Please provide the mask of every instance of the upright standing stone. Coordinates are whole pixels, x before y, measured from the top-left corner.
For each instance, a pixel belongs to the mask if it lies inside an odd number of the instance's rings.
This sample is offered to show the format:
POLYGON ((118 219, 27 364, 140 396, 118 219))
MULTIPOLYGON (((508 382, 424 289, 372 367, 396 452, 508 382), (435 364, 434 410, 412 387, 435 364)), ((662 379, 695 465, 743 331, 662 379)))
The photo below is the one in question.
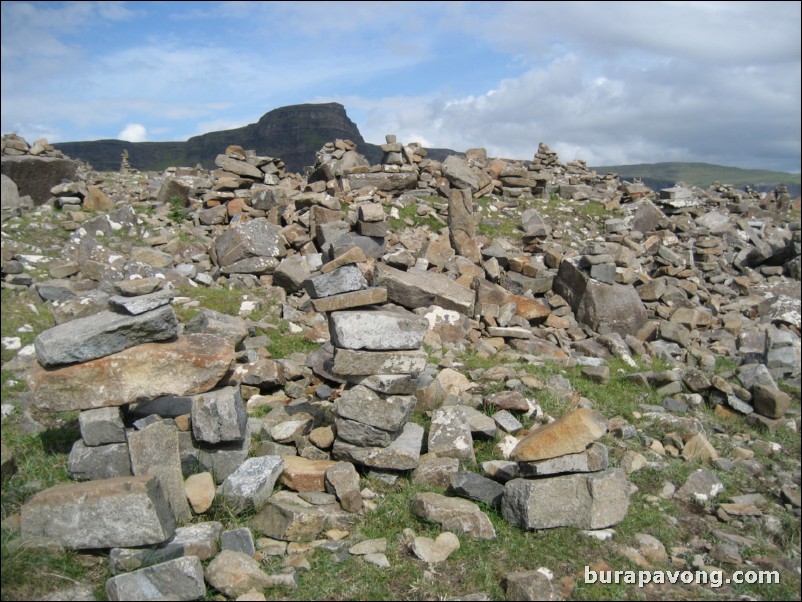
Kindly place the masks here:
POLYGON ((178 430, 175 425, 165 421, 159 421, 129 435, 128 441, 133 473, 138 476, 143 475, 154 475, 158 477, 176 519, 180 523, 189 521, 192 516, 185 492, 179 450, 178 430))
POLYGON ((481 258, 476 239, 476 226, 473 213, 472 191, 468 188, 451 189, 448 204, 448 217, 449 235, 451 243, 457 253, 475 263, 479 263, 481 258))

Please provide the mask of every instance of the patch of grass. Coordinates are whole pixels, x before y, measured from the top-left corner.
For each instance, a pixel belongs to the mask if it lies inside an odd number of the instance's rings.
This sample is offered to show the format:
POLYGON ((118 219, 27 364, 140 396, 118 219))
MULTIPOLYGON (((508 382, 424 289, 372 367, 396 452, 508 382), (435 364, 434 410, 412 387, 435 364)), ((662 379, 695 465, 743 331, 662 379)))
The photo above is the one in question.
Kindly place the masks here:
POLYGON ((291 334, 285 329, 280 328, 279 330, 286 330, 278 336, 269 336, 270 341, 266 348, 273 358, 285 358, 290 356, 294 353, 300 353, 307 354, 319 348, 320 344, 310 340, 299 334, 291 334))
MULTIPOLYGON (((2 310, 2 321, 0 321, 0 329, 3 337, 19 337, 23 346, 31 344, 39 333, 53 326, 55 322, 48 305, 44 303, 31 301, 25 292, 21 292, 8 288, 3 288, 0 292, 0 306, 2 310)), ((2 348, 2 362, 4 363, 16 357, 17 351, 2 348)))
POLYGON ((89 558, 72 551, 65 552, 28 545, 16 535, 3 531, 0 547, 2 551, 2 571, 0 572, 2 600, 24 600, 41 599, 57 590, 71 587, 82 581, 103 583, 108 576, 107 563, 85 562, 89 558))
MULTIPOLYGON (((411 203, 401 208, 397 208, 399 217, 390 217, 389 222, 390 231, 397 232, 409 227, 424 227, 428 228, 434 232, 439 232, 445 227, 445 223, 434 215, 430 214, 423 216, 418 215, 417 211, 419 204, 424 204, 425 198, 419 203, 411 203)), ((438 201, 443 201, 439 198, 438 201)))
POLYGON ((186 205, 186 200, 177 195, 173 195, 168 202, 168 209, 167 214, 170 219, 176 223, 180 223, 188 219, 189 215, 186 205))

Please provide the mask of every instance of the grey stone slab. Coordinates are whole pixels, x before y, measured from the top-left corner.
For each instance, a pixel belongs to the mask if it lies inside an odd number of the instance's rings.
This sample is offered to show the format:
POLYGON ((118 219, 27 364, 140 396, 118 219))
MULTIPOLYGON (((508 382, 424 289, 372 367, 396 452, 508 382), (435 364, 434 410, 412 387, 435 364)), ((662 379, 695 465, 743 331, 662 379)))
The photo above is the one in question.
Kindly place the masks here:
POLYGON ((220 539, 220 545, 222 550, 230 550, 242 553, 248 556, 253 557, 256 551, 253 535, 250 529, 246 527, 231 529, 223 532, 220 539))
POLYGON ((41 333, 34 341, 38 362, 45 367, 49 367, 86 361, 103 357, 143 343, 166 340, 177 334, 178 322, 172 307, 166 306, 135 316, 128 316, 106 311, 58 325, 41 333))
POLYGON ((377 374, 391 375, 396 374, 418 374, 424 370, 428 361, 428 355, 423 351, 412 350, 388 351, 366 351, 338 348, 335 352, 333 368, 335 372, 344 376, 367 376, 377 374))
POLYGON ((386 447, 393 441, 395 434, 363 423, 338 417, 335 420, 336 433, 338 438, 354 445, 365 447, 386 447))
POLYGON ((83 442, 88 446, 104 445, 114 443, 123 443, 127 440, 121 412, 118 407, 106 407, 83 411, 79 415, 79 425, 83 442))
POLYGON ((475 458, 471 431, 466 414, 460 406, 447 406, 433 411, 428 437, 428 451, 444 457, 454 457, 465 463, 475 463, 475 458))
POLYGON ((579 473, 596 472, 605 470, 609 467, 608 448, 604 445, 596 442, 588 446, 587 450, 579 453, 565 455, 536 462, 519 462, 520 477, 526 478, 556 475, 566 473, 579 473))
POLYGON ((195 556, 187 556, 125 574, 113 577, 106 582, 106 594, 110 600, 196 600, 202 598, 206 592, 206 587, 204 579, 204 571, 199 558, 195 556))
POLYGON ((473 316, 475 299, 475 292, 454 282, 444 275, 431 272, 426 273, 411 271, 406 272, 381 264, 376 264, 374 279, 374 285, 386 287, 388 294, 388 298, 393 302, 408 308, 413 309, 435 305, 457 311, 468 316, 473 316))
MULTIPOLYGON (((216 483, 220 484, 240 466, 248 457, 251 438, 251 431, 246 427, 245 435, 241 441, 220 443, 213 445, 198 443, 194 453, 197 460, 197 465, 203 471, 211 472, 216 483)), ((192 451, 187 449, 181 460, 191 466, 192 451)))
POLYGON ((618 524, 625 518, 629 502, 629 488, 624 471, 620 469, 611 469, 603 472, 570 475, 539 479, 513 479, 505 484, 505 492, 502 502, 502 514, 506 520, 524 529, 544 529, 565 526, 570 526, 582 529, 600 529, 618 524))
POLYGON ((21 508, 21 532, 24 537, 44 536, 54 539, 69 549, 129 547, 162 543, 173 535, 175 528, 175 519, 157 478, 153 476, 134 476, 54 486, 35 495, 21 508))
POLYGON ((376 469, 401 471, 415 469, 418 464, 424 432, 423 426, 408 422, 399 436, 388 447, 359 447, 336 439, 332 451, 332 459, 346 461, 376 469))
POLYGON ((419 348, 429 327, 428 321, 424 318, 408 313, 384 311, 343 311, 329 314, 329 330, 334 347, 356 350, 371 350, 375 351, 396 350, 413 350, 419 348))
POLYGON ((397 432, 409 418, 414 410, 417 400, 412 396, 394 396, 383 398, 368 388, 358 385, 345 391, 336 401, 334 411, 337 416, 356 421, 391 432, 397 432))
POLYGON ((106 479, 131 475, 131 467, 127 442, 115 443, 90 447, 85 445, 82 440, 77 440, 73 446, 68 458, 67 469, 70 478, 77 481, 106 479))
POLYGON ((353 264, 348 264, 327 273, 320 274, 310 277, 304 281, 304 288, 311 298, 318 299, 362 290, 368 288, 368 284, 359 267, 353 264))
POLYGON ((171 289, 164 289, 152 293, 136 296, 120 296, 116 295, 109 298, 108 301, 110 308, 118 313, 132 315, 139 315, 170 303, 173 298, 173 293, 171 289))
POLYGON ((452 476, 449 487, 449 492, 460 497, 484 503, 490 506, 497 507, 500 505, 505 490, 503 485, 495 481, 472 472, 464 471, 452 476))
POLYGON ((448 497, 435 493, 418 493, 412 498, 411 505, 413 513, 423 519, 439 524, 443 530, 466 535, 478 539, 495 539, 496 532, 488 516, 474 503, 464 499, 448 497))

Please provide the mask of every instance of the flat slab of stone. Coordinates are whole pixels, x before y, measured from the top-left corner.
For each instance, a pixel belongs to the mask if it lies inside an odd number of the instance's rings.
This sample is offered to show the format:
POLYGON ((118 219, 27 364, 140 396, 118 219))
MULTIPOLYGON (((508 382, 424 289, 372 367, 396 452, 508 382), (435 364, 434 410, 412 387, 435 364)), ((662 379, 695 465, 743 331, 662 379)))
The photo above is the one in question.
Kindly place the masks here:
POLYGON ((196 556, 187 556, 110 578, 106 583, 106 593, 109 600, 119 601, 128 600, 196 600, 202 598, 206 592, 203 569, 200 559, 196 556))
POLYGON ((223 550, 210 562, 205 571, 205 577, 209 584, 230 599, 236 599, 253 590, 261 591, 269 587, 281 584, 274 577, 266 574, 257 560, 242 553, 231 550, 223 550))
POLYGON ((425 520, 437 523, 445 530, 470 536, 479 539, 495 539, 496 532, 488 516, 474 503, 464 499, 449 497, 434 493, 417 493, 411 501, 411 507, 414 514, 425 520))
POLYGON ((417 403, 414 396, 392 396, 385 398, 364 386, 358 385, 345 391, 336 401, 334 410, 336 415, 342 418, 352 420, 391 432, 399 431, 410 417, 417 403))
POLYGON ((332 450, 332 457, 336 460, 342 460, 380 470, 392 470, 401 471, 415 469, 418 465, 424 433, 424 428, 414 423, 407 422, 399 436, 388 447, 362 447, 347 443, 339 439, 335 440, 332 450))
POLYGON ((514 479, 506 483, 501 509, 505 519, 521 528, 533 530, 567 526, 590 530, 605 528, 619 523, 625 518, 629 502, 628 494, 629 488, 624 471, 620 469, 611 469, 603 472, 567 475, 550 478, 532 479, 514 479))
POLYGON ((251 508, 259 511, 267 502, 268 498, 272 495, 275 484, 284 469, 284 460, 277 456, 262 456, 247 459, 235 472, 228 476, 220 487, 220 493, 231 509, 238 513, 251 508))
POLYGON ((518 443, 511 455, 512 459, 521 462, 530 462, 583 452, 587 446, 605 434, 607 430, 607 420, 600 412, 584 408, 578 408, 555 422, 531 432, 518 443))
POLYGON ((21 532, 24 537, 49 537, 70 549, 129 547, 162 543, 171 537, 175 530, 175 519, 157 478, 153 476, 134 476, 72 484, 57 485, 34 495, 21 509, 21 532))
POLYGON ((169 339, 176 335, 178 330, 178 320, 171 306, 164 306, 135 316, 103 311, 85 318, 81 318, 64 323, 47 330, 38 335, 34 342, 38 362, 46 368, 87 361, 107 356, 144 343, 169 339))
POLYGON ((168 289, 164 289, 152 293, 135 296, 129 296, 117 295, 109 297, 108 302, 110 307, 118 313, 122 314, 137 315, 144 313, 169 304, 173 298, 173 291, 168 289))
POLYGON ((204 334, 189 334, 165 343, 147 343, 101 358, 80 364, 47 370, 35 364, 29 373, 28 382, 36 407, 50 411, 68 411, 122 405, 169 395, 192 395, 212 389, 226 373, 234 358, 233 345, 221 337, 204 334))
POLYGON ((426 319, 413 314, 385 311, 343 311, 329 314, 329 330, 334 347, 356 350, 411 350, 420 348, 430 325, 426 319))
POLYGON ((590 445, 585 451, 574 454, 568 454, 554 458, 547 459, 535 462, 519 462, 520 477, 527 478, 546 476, 550 476, 567 473, 579 473, 596 472, 605 470, 609 467, 608 449, 605 445, 595 442, 590 445))
POLYGON ((128 446, 125 442, 121 443, 114 443, 89 447, 80 439, 74 443, 68 458, 67 469, 70 478, 77 481, 106 479, 131 475, 131 467, 128 446))
MULTIPOLYGON (((217 259, 218 264, 223 268, 238 265, 253 259, 273 259, 282 256, 286 249, 281 241, 279 228, 264 218, 258 218, 246 222, 225 232, 216 239, 212 250, 217 259)), ((274 268, 279 264, 276 259, 274 268)))
POLYGON ((503 485, 491 479, 472 472, 464 471, 452 476, 449 486, 449 492, 460 497, 484 503, 490 506, 499 507, 504 491, 503 485))
POLYGON ((428 361, 428 356, 424 351, 412 350, 386 351, 366 351, 338 348, 335 352, 333 368, 335 372, 344 376, 365 376, 377 374, 387 375, 400 374, 418 374, 424 370, 428 361))
MULTIPOLYGON (((345 511, 335 502, 331 504, 313 505, 304 501, 296 494, 289 492, 277 492, 263 509, 251 519, 251 528, 272 538, 284 541, 313 541, 325 529, 335 528, 349 531, 357 519, 356 516, 345 511)), ((334 496, 329 497, 334 500, 334 496)))
POLYGON ((374 285, 386 287, 388 294, 388 298, 393 302, 408 308, 413 309, 435 305, 448 309, 457 311, 468 316, 473 316, 474 310, 475 295, 474 291, 455 283, 445 275, 431 272, 424 273, 411 271, 405 272, 383 264, 376 264, 374 279, 374 285))
POLYGON ((387 291, 385 288, 376 287, 333 295, 326 297, 312 300, 313 307, 319 312, 331 312, 345 310, 351 308, 383 303, 387 301, 387 291))
POLYGON ((347 293, 367 289, 368 284, 359 267, 353 264, 348 264, 329 272, 316 275, 309 278, 304 281, 304 288, 311 298, 318 299, 347 293))

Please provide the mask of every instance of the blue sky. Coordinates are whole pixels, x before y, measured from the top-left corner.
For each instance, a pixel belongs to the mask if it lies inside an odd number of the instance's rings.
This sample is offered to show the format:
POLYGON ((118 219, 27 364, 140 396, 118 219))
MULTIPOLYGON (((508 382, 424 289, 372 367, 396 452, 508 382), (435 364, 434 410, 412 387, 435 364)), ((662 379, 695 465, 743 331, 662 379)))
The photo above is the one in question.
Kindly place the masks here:
POLYGON ((45 136, 50 142, 115 138, 137 141, 183 140, 199 133, 251 124, 267 111, 288 104, 337 101, 343 104, 367 141, 381 143, 386 133, 396 133, 401 141, 462 150, 483 145, 492 156, 531 159, 541 140, 559 152, 562 160, 583 159, 592 165, 669 161, 695 161, 796 172, 800 171, 801 45, 799 2, 669 2, 256 2, 2 2, 2 133, 16 132, 30 141, 45 136))

